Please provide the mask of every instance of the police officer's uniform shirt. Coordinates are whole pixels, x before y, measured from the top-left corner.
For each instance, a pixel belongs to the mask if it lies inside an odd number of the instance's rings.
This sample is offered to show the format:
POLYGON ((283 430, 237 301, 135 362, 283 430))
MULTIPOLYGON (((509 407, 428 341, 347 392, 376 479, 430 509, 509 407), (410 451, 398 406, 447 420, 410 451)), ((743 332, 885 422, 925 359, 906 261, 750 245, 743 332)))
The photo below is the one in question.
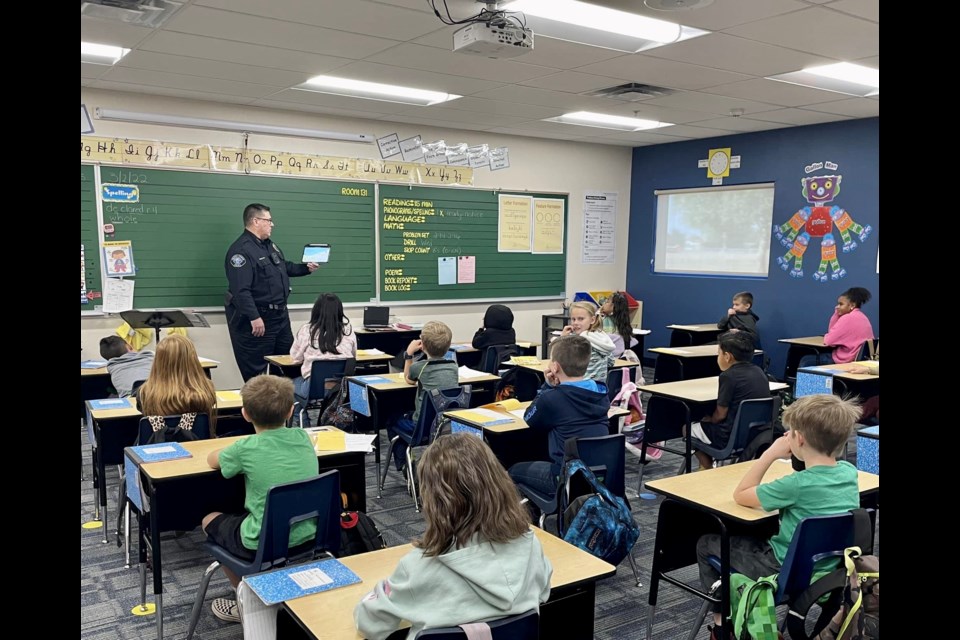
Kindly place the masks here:
POLYGON ((289 294, 289 277, 306 275, 310 272, 306 265, 286 261, 280 249, 271 239, 261 240, 247 229, 229 248, 226 255, 226 271, 230 292, 233 296, 231 302, 248 320, 255 320, 261 316, 260 309, 276 305, 281 308, 285 305, 289 294))

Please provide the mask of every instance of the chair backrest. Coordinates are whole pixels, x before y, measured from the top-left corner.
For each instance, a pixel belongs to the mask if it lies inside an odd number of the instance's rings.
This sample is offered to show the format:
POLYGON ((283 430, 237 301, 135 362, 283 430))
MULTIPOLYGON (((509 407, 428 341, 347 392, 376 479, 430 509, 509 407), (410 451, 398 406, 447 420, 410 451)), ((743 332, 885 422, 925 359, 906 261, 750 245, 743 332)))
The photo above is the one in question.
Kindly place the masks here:
POLYGON ((308 401, 326 399, 336 384, 327 385, 328 381, 334 381, 338 383, 346 376, 352 376, 355 370, 356 360, 352 357, 342 359, 320 360, 313 361, 311 369, 309 396, 308 401))
POLYGON ((856 359, 858 361, 871 360, 875 359, 878 348, 878 340, 868 339, 862 344, 856 359))
POLYGON ((424 390, 418 421, 414 428, 411 440, 412 446, 418 446, 432 440, 435 431, 434 426, 443 411, 465 408, 469 407, 472 391, 472 385, 464 385, 442 389, 424 390))
MULTIPOLYGON (((484 623, 472 623, 476 625, 483 625, 489 628, 490 635, 493 640, 534 640, 539 637, 539 614, 535 611, 529 611, 524 613, 484 623)), ((443 627, 423 630, 417 634, 416 639, 445 640, 463 640, 470 637, 462 627, 443 627)))
POLYGON ((615 434, 606 436, 579 438, 575 439, 575 445, 577 457, 584 462, 613 494, 619 497, 626 498, 625 491, 625 436, 621 434, 615 434))
MULTIPOLYGON (((208 439, 211 437, 209 416, 205 413, 198 413, 195 417, 191 429, 199 439, 208 439)), ((154 432, 153 425, 151 419, 155 416, 142 416, 139 422, 139 432, 137 444, 142 445, 147 444, 154 432)), ((170 415, 168 416, 161 416, 166 427, 173 428, 177 427, 180 423, 183 415, 170 415)))
POLYGON ((774 397, 765 398, 742 401, 739 407, 735 418, 731 435, 727 445, 727 457, 739 452, 745 448, 750 439, 751 431, 754 427, 771 424, 773 423, 774 397))
POLYGON ((492 375, 497 375, 501 364, 508 360, 513 356, 520 355, 520 348, 514 343, 509 345, 492 345, 485 348, 481 361, 481 370, 492 375))
POLYGON ((606 378, 606 387, 609 400, 612 402, 621 389, 624 382, 624 371, 626 371, 630 381, 636 383, 637 381, 637 374, 639 367, 633 366, 608 370, 606 378))
POLYGON ((302 521, 317 519, 317 531, 312 551, 314 556, 326 552, 336 555, 340 545, 340 514, 342 509, 340 493, 339 471, 331 470, 320 475, 304 480, 274 486, 267 494, 260 538, 254 564, 259 566, 260 571, 284 565, 289 559, 289 540, 290 530, 293 525, 302 521))
POLYGON ((789 546, 778 579, 778 590, 775 601, 778 605, 803 592, 810 585, 815 566, 820 560, 831 557, 841 558, 845 548, 854 545, 854 515, 850 512, 840 514, 808 517, 800 521, 789 546))

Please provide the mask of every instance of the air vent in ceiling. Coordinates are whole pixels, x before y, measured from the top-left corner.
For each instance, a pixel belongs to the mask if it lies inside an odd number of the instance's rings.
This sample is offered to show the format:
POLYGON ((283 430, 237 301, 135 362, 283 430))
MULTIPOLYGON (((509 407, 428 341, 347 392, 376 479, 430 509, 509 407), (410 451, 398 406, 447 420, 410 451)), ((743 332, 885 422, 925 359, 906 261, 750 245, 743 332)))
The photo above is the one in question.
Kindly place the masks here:
POLYGON ((88 0, 81 2, 81 16, 153 28, 161 27, 184 3, 170 0, 88 0))
POLYGON ((622 85, 596 90, 588 93, 587 95, 598 97, 606 97, 635 102, 668 95, 676 92, 672 89, 633 82, 622 85))

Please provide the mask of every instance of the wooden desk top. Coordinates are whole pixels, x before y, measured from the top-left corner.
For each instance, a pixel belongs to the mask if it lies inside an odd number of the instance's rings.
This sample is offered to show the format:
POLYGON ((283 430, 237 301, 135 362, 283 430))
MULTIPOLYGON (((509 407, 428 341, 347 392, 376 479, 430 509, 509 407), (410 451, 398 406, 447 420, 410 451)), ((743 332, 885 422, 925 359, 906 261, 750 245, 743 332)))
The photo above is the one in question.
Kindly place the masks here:
MULTIPOLYGON (((685 502, 697 504, 717 513, 730 517, 742 522, 753 522, 774 516, 778 511, 766 512, 759 508, 745 507, 737 504, 733 498, 733 493, 746 471, 757 461, 751 461, 647 482, 646 487, 650 490, 665 496, 685 502)), ((763 482, 768 482, 793 473, 790 460, 779 460, 770 467, 764 476, 763 482)), ((858 470, 858 479, 860 494, 879 491, 879 476, 858 470)))
MULTIPOLYGON (((545 371, 547 364, 551 361, 548 359, 542 359, 535 363, 515 365, 532 370, 542 373, 545 371)), ((608 368, 615 369, 636 366, 640 366, 640 363, 629 360, 618 358, 613 362, 615 363, 608 368)))
MULTIPOLYGON (((390 382, 382 383, 367 383, 362 379, 368 376, 356 376, 348 377, 348 380, 352 381, 379 391, 395 390, 402 389, 411 389, 416 386, 407 384, 403 373, 392 373, 388 374, 372 374, 370 375, 388 379, 390 382)), ((482 374, 484 375, 472 378, 464 378, 462 377, 458 380, 460 385, 499 380, 499 376, 487 374, 482 374)))
POLYGON ((805 346, 826 348, 822 335, 818 336, 791 338, 779 339, 777 342, 789 344, 793 344, 805 346))
POLYGON ((799 371, 813 370, 818 371, 834 371, 834 377, 851 380, 879 380, 879 361, 867 361, 865 362, 856 362, 840 364, 833 364, 802 368, 799 371), (865 367, 878 372, 876 373, 867 373, 863 374, 851 373, 849 370, 856 367, 865 367))
POLYGON ((704 323, 702 324, 675 324, 667 325, 667 328, 673 330, 681 330, 691 332, 708 332, 712 331, 720 333, 720 329, 717 327, 717 323, 704 323))
MULTIPOLYGON (((389 577, 401 558, 414 548, 409 544, 342 558, 341 562, 362 578, 360 583, 288 601, 284 603, 316 637, 325 640, 339 639, 357 640, 361 638, 354 625, 353 610, 364 595, 371 591, 379 580, 389 577)), ((614 575, 616 571, 615 567, 537 528, 532 527, 553 567, 551 585, 553 589, 601 579, 614 575)))
POLYGON ((418 334, 422 331, 422 327, 414 329, 399 329, 394 327, 381 329, 369 330, 361 327, 353 330, 357 334, 375 335, 378 334, 393 334, 414 333, 418 334))
MULTIPOLYGON (((648 351, 655 353, 670 355, 683 358, 716 357, 718 353, 718 345, 703 345, 680 347, 659 347, 648 349, 648 351)), ((759 355, 764 352, 758 349, 753 351, 755 355, 759 355)))
MULTIPOLYGON (((460 341, 454 340, 452 343, 451 348, 458 353, 471 353, 481 351, 472 346, 472 339, 470 340, 460 341)), ((525 349, 535 348, 541 346, 540 342, 518 340, 514 343, 519 347, 525 349)))
MULTIPOLYGON (((492 433, 502 433, 526 429, 529 427, 522 418, 518 418, 499 406, 486 405, 484 408, 490 409, 499 413, 502 413, 505 419, 510 419, 510 422, 487 426, 470 418, 469 414, 464 417, 463 412, 468 412, 471 410, 457 410, 445 412, 445 416, 492 433)), ((617 418, 630 414, 630 410, 617 407, 610 407, 608 411, 608 419, 617 418)), ((521 402, 519 407, 526 410, 533 401, 521 402)))
MULTIPOLYGON (((158 462, 146 463, 141 465, 146 475, 152 479, 165 479, 210 473, 219 473, 219 471, 211 468, 207 462, 207 457, 210 452, 224 448, 239 440, 249 437, 248 435, 234 437, 209 439, 185 442, 181 445, 191 453, 192 457, 158 462)), ((333 455, 352 453, 347 451, 316 451, 318 458, 333 455)), ((362 452, 352 452, 362 456, 362 452)))
MULTIPOLYGON (((376 362, 385 362, 393 359, 394 356, 387 354, 373 354, 365 353, 370 350, 358 350, 355 359, 357 363, 376 362)), ((264 357, 266 362, 282 367, 291 367, 303 363, 294 362, 293 358, 288 354, 284 355, 269 355, 264 357)))
MULTIPOLYGON (((81 377, 96 376, 107 376, 109 373, 106 366, 93 369, 87 369, 81 368, 81 377)), ((200 361, 202 368, 207 369, 215 368, 219 365, 218 361, 200 357, 200 361)))
MULTIPOLYGON (((637 388, 642 391, 686 401, 701 402, 717 401, 719 386, 719 376, 714 376, 673 382, 644 385, 637 388)), ((788 388, 788 384, 770 381, 769 385, 771 393, 788 388)))
MULTIPOLYGON (((133 417, 140 416, 141 412, 137 409, 133 397, 123 399, 128 402, 128 408, 112 409, 91 409, 91 414, 94 419, 99 420, 127 417, 133 417)), ((239 389, 235 390, 220 390, 216 392, 217 400, 216 410, 225 410, 238 409, 242 407, 242 399, 239 394, 239 389)), ((87 401, 88 409, 90 406, 89 401, 87 401)))

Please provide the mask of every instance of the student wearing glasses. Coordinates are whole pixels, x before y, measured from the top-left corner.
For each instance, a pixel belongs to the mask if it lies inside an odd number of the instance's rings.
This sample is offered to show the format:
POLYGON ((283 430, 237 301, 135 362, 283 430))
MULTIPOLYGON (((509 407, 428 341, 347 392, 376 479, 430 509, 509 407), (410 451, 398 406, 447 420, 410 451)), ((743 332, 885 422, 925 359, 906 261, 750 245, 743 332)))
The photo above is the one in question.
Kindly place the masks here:
POLYGON ((229 287, 225 298, 226 317, 235 357, 244 381, 264 372, 266 364, 263 356, 289 352, 293 339, 287 307, 287 301, 290 290, 289 278, 307 275, 319 268, 316 263, 299 264, 287 261, 279 247, 270 239, 274 224, 270 208, 263 204, 253 203, 246 206, 243 213, 244 231, 226 252, 225 269, 229 287))

